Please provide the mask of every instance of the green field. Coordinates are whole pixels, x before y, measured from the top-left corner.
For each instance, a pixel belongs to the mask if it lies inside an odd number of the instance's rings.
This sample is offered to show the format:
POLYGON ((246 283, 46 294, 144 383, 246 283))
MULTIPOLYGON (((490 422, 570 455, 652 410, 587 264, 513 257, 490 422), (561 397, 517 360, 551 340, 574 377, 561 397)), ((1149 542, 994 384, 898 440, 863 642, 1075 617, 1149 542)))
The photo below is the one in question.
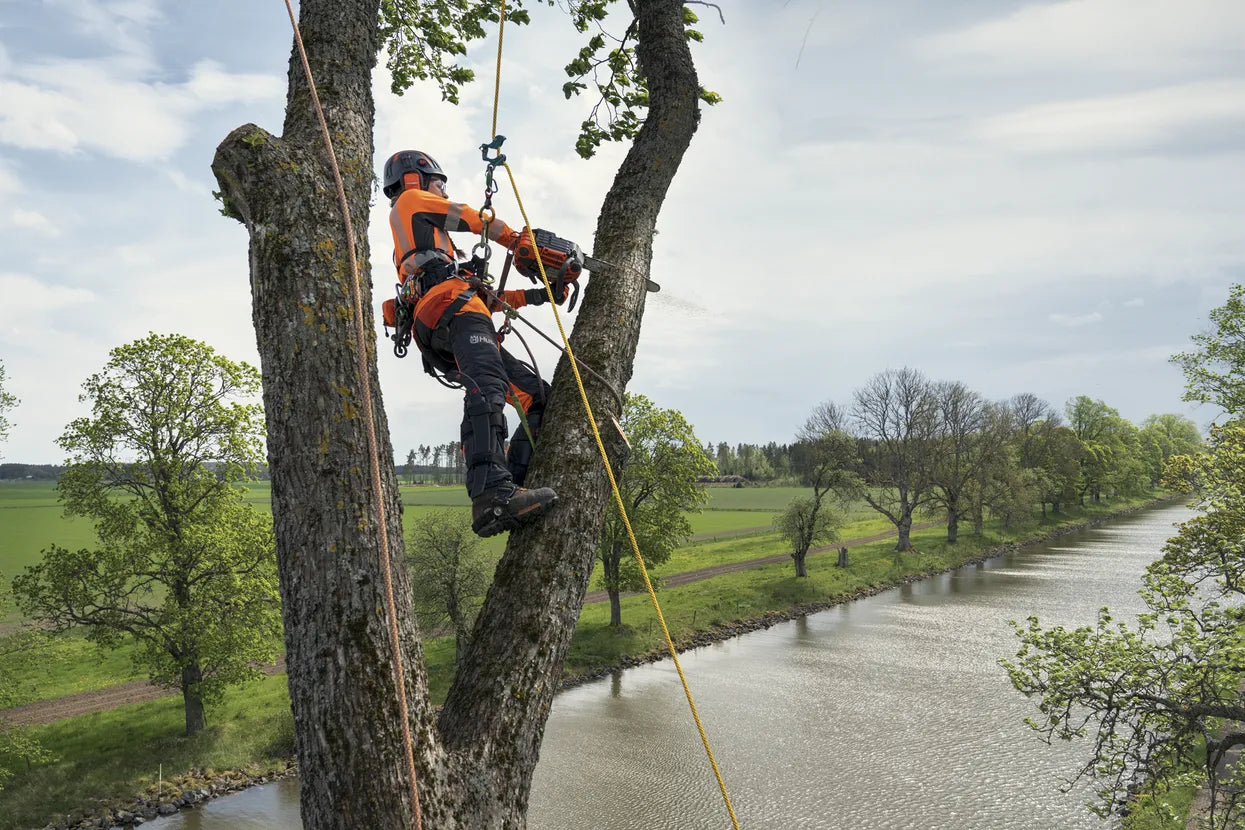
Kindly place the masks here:
MULTIPOLYGON (((208 710, 208 729, 193 738, 181 738, 181 702, 177 697, 63 721, 33 730, 61 761, 21 771, 0 796, 0 830, 46 823, 50 813, 84 807, 101 800, 121 800, 152 785, 158 764, 164 764, 166 778, 192 767, 240 768, 252 763, 261 767, 281 765, 292 751, 289 706, 283 675, 230 691, 221 704, 208 710)), ((808 579, 795 579, 790 563, 780 563, 664 590, 660 594, 664 616, 676 641, 721 624, 809 602, 830 602, 859 590, 893 583, 903 576, 958 564, 1005 540, 1001 528, 988 526, 985 537, 963 536, 957 546, 946 546, 941 527, 912 534, 920 553, 896 557, 888 541, 854 547, 849 571, 813 561, 808 579)), ((617 663, 620 657, 662 650, 661 636, 647 595, 623 598, 624 629, 615 632, 608 624, 608 604, 585 606, 565 668, 570 676, 617 663)), ((688 546, 701 549, 696 561, 754 557, 772 550, 773 533, 688 546)), ((429 686, 434 699, 443 699, 453 672, 452 637, 425 642, 429 686)), ((1126 507, 1130 503, 1118 501, 1040 522, 1025 532, 1032 535, 1126 507)), ((1149 830, 1165 825, 1137 824, 1149 830)))

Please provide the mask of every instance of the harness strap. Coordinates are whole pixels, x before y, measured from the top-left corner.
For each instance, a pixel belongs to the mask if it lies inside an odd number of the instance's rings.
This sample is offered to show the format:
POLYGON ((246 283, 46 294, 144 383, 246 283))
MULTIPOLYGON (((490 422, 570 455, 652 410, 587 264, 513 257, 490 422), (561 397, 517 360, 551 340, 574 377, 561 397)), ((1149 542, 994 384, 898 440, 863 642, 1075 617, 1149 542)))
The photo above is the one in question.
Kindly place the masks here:
POLYGON ((448 327, 450 322, 477 293, 474 288, 469 288, 457 296, 446 308, 434 326, 430 327, 416 316, 413 328, 414 340, 421 353, 425 372, 439 378, 438 372, 452 376, 458 372, 458 366, 444 355, 453 353, 449 346, 448 327))

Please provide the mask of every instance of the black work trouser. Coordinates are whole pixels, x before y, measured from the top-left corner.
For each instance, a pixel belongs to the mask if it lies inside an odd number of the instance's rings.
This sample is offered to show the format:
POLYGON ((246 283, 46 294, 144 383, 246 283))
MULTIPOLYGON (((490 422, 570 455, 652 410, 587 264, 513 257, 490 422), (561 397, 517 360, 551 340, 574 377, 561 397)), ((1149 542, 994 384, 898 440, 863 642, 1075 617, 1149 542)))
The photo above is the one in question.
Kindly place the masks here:
MULTIPOLYGON (((491 316, 485 313, 467 310, 452 317, 447 325, 449 346, 465 385, 464 412, 461 434, 468 467, 467 482, 468 493, 473 499, 490 489, 523 484, 533 449, 532 443, 541 423, 548 388, 529 367, 499 347, 491 316), (525 411, 532 438, 520 423, 514 433, 508 455, 504 450, 507 428, 504 409, 508 397, 525 411)), ((434 342, 443 340, 434 336, 434 342)))

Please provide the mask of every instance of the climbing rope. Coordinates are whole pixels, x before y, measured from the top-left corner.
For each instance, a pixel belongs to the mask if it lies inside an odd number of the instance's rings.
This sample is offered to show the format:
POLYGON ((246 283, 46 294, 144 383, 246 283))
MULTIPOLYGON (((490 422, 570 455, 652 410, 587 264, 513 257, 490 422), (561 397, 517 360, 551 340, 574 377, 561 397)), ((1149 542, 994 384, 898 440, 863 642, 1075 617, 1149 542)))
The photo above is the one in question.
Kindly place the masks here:
POLYGON ((386 599, 386 611, 393 652, 394 679, 397 691, 407 770, 409 778, 415 830, 422 830, 422 818, 405 686, 405 676, 396 617, 386 519, 383 507, 383 498, 369 368, 367 362, 367 342, 363 325, 362 297, 354 231, 340 170, 328 127, 318 95, 301 35, 290 0, 285 0, 301 61, 334 177, 348 241, 348 257, 352 279, 351 285, 359 376, 361 380, 364 418, 366 430, 372 491, 378 525, 380 554, 386 599))
MULTIPOLYGON (((576 384, 587 419, 606 471, 615 501, 632 547, 633 553, 660 626, 668 650, 681 682, 683 690, 734 829, 739 830, 739 824, 718 765, 711 748, 688 683, 642 556, 592 411, 575 356, 571 346, 532 230, 533 226, 523 205, 512 169, 503 157, 501 163, 505 168, 536 257, 537 264, 576 384)), ((493 120, 493 145, 497 144, 497 120, 506 1, 500 0, 498 45, 493 120)))

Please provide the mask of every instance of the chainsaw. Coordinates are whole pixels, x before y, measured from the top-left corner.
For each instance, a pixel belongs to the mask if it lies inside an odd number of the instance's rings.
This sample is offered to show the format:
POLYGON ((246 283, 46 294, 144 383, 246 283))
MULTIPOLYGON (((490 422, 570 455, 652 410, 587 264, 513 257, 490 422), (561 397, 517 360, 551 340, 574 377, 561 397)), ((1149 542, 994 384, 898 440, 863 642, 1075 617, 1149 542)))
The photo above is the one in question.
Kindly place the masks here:
MULTIPOLYGON (((543 265, 555 297, 563 296, 569 286, 571 292, 567 302, 568 312, 575 308, 579 291, 578 279, 585 270, 594 271, 614 267, 612 264, 585 254, 576 243, 559 237, 547 230, 535 229, 530 234, 524 233, 512 251, 513 264, 517 271, 535 283, 540 283, 540 266, 537 260, 543 265)), ((647 290, 656 292, 660 289, 657 283, 647 279, 646 284, 647 290)))

